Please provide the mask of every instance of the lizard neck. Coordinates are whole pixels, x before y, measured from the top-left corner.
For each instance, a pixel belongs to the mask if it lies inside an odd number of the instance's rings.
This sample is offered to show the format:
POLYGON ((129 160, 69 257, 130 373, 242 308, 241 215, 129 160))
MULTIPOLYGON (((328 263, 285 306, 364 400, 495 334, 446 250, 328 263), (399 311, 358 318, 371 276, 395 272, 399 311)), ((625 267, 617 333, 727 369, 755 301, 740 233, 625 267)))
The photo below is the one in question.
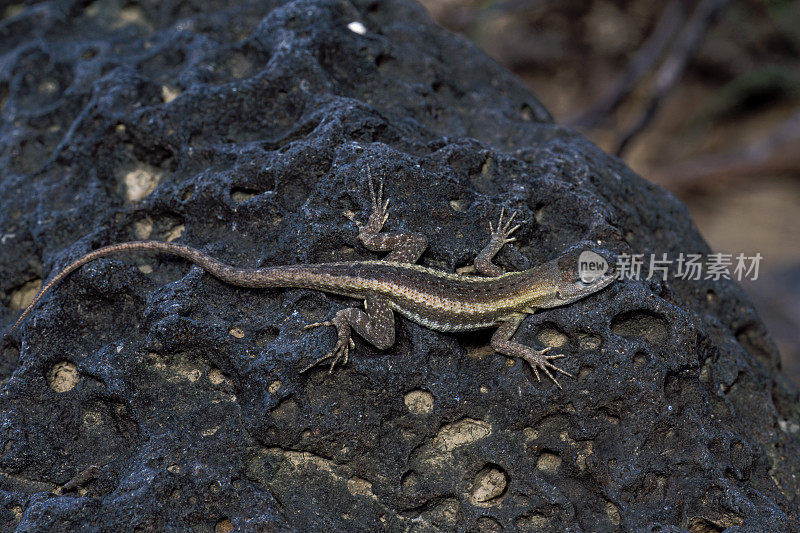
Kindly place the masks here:
POLYGON ((513 292, 517 294, 518 310, 522 312, 531 312, 536 309, 554 307, 560 304, 557 297, 557 289, 561 281, 562 273, 551 263, 545 263, 524 271, 511 273, 509 283, 513 285, 513 292))

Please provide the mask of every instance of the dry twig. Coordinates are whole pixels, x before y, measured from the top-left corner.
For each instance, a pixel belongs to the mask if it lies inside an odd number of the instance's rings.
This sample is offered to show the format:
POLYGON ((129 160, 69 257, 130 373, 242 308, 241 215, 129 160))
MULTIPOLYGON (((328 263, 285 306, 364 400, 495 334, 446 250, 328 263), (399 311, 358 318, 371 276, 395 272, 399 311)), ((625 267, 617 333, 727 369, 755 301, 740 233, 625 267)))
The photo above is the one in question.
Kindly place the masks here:
POLYGON ((644 111, 634 125, 621 136, 614 151, 616 155, 621 156, 632 140, 647 127, 650 122, 656 115, 664 98, 674 87, 680 79, 687 65, 693 56, 707 30, 718 12, 727 4, 729 0, 703 0, 692 15, 686 26, 677 39, 670 53, 661 65, 655 76, 654 87, 644 111))
POLYGON ((573 127, 592 128, 601 123, 619 107, 629 95, 634 87, 638 83, 653 69, 655 64, 662 56, 665 50, 679 32, 685 19, 687 10, 686 0, 672 0, 664 9, 654 30, 645 42, 639 49, 625 69, 617 79, 612 90, 592 106, 584 111, 577 117, 567 122, 573 127))

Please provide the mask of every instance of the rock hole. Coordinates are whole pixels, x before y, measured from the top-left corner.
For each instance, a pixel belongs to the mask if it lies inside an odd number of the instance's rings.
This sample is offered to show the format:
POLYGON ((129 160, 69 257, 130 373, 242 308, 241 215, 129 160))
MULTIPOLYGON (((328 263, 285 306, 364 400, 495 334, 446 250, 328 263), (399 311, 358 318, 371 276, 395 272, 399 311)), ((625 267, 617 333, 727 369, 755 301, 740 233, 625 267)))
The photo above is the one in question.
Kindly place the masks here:
MULTIPOLYGON (((329 302, 325 301, 324 297, 317 295, 304 295, 295 302, 295 310, 302 316, 306 323, 315 323, 325 320, 330 308, 329 302)), ((317 328, 317 330, 323 331, 329 328, 317 328)))
POLYGON ((198 381, 202 375, 202 371, 197 368, 181 368, 177 370, 177 373, 187 379, 190 383, 194 383, 198 381))
POLYGON ((253 334, 253 344, 257 346, 265 346, 270 344, 276 340, 279 334, 279 329, 273 326, 270 326, 266 328, 258 331, 253 334))
POLYGON ((490 424, 482 420, 468 418, 464 418, 455 422, 446 425, 441 428, 434 439, 434 446, 446 452, 450 452, 458 447, 474 443, 491 435, 492 429, 490 424))
POLYGON ((271 412, 276 419, 287 422, 294 420, 298 414, 298 404, 291 398, 284 398, 271 412))
POLYGON ((716 294, 714 290, 708 289, 706 295, 706 299, 708 304, 712 306, 716 305, 718 303, 718 299, 716 294))
POLYGON ((394 58, 387 54, 381 53, 375 57, 375 64, 378 69, 383 68, 388 63, 394 60, 394 58))
POLYGON ((534 211, 534 218, 537 224, 541 225, 546 216, 548 206, 546 205, 536 206, 536 208, 534 211))
POLYGON ((720 533, 726 529, 703 517, 692 517, 689 522, 688 529, 691 533, 720 533))
POLYGON ((38 278, 25 283, 20 287, 18 289, 12 290, 9 305, 12 310, 21 310, 28 307, 40 289, 42 284, 42 279, 38 278))
POLYGON ((372 487, 372 483, 364 479, 355 476, 347 479, 347 488, 350 493, 356 496, 373 497, 372 487))
POLYGON ((727 465, 724 470, 724 475, 729 482, 735 483, 743 481, 743 477, 741 473, 736 470, 732 465, 727 465))
MULTIPOLYGON (((690 375, 686 375, 675 372, 668 372, 664 381, 664 394, 669 402, 684 403, 697 396, 698 381, 694 374, 690 375)), ((719 383, 722 393, 726 393, 729 388, 725 383, 719 383)), ((730 384, 735 383, 738 373, 730 380, 730 384)), ((667 408, 671 410, 674 406, 670 405, 667 408)))
POLYGON ((214 527, 214 533, 229 533, 233 531, 234 527, 231 521, 227 518, 223 518, 216 523, 214 527))
POLYGON ((226 65, 231 75, 235 79, 241 79, 251 75, 254 69, 253 66, 253 62, 245 55, 238 51, 232 54, 227 60, 226 65))
POLYGON ((738 329, 735 334, 738 343, 751 355, 755 358, 770 367, 777 360, 778 356, 766 332, 760 326, 750 323, 738 329))
POLYGON ((606 515, 609 520, 613 525, 618 526, 621 521, 621 515, 618 507, 613 503, 606 500, 604 508, 606 515))
POLYGON ((218 368, 212 367, 208 374, 208 378, 210 382, 214 385, 219 385, 224 384, 231 385, 231 380, 218 368))
POLYGON ((426 512, 423 512, 420 516, 423 520, 431 522, 435 526, 440 529, 447 530, 455 530, 455 525, 459 510, 459 501, 454 498, 446 498, 426 512))
POLYGON ((183 193, 182 197, 182 201, 186 201, 192 198, 193 194, 194 196, 195 189, 193 185, 189 185, 183 193))
POLYGON ((490 173, 494 164, 494 159, 490 156, 488 156, 484 161, 481 167, 480 173, 485 176, 486 175, 490 173))
POLYGON ((147 239, 151 236, 153 229, 154 225, 152 219, 148 218, 144 218, 134 223, 134 234, 137 239, 142 240, 147 239))
POLYGON ((585 334, 580 336, 579 341, 579 345, 582 350, 594 350, 599 349, 602 343, 601 339, 597 336, 592 334, 585 334))
POLYGON ((240 203, 248 200, 260 194, 260 192, 254 189, 243 187, 234 187, 231 191, 231 199, 235 202, 240 203))
POLYGON ((618 314, 612 321, 611 326, 612 332, 620 336, 627 338, 641 338, 651 344, 657 345, 662 343, 667 340, 669 332, 667 322, 660 316, 648 310, 635 310, 618 314))
POLYGON ((549 523, 547 518, 543 514, 537 513, 529 515, 523 515, 515 519, 515 524, 519 529, 521 531, 541 531, 546 530, 549 523))
POLYGON ((83 424, 85 429, 90 429, 101 425, 103 421, 102 420, 102 414, 98 412, 86 412, 83 417, 83 424))
POLYGON ((499 466, 494 464, 487 465, 475 476, 471 493, 472 504, 482 507, 497 505, 506 493, 509 481, 507 473, 499 466))
POLYGON ((433 411, 434 401, 434 397, 430 392, 420 389, 416 389, 407 393, 404 398, 404 403, 411 414, 420 415, 429 413, 433 411))
MULTIPOLYGON (((493 349, 490 345, 490 335, 487 335, 485 331, 475 331, 471 332, 466 332, 460 335, 462 345, 466 351, 466 355, 472 359, 476 360, 480 360, 489 355, 495 353, 493 349)), ((462 270, 462 272, 468 271, 470 270, 462 270)))
POLYGON ((163 103, 167 104, 174 100, 181 94, 181 90, 178 88, 166 85, 162 85, 161 90, 161 96, 163 103))
POLYGON ((568 343, 568 336, 553 323, 544 323, 536 335, 536 340, 544 346, 548 346, 558 348, 564 346, 568 343))
POLYGON ((476 528, 472 531, 491 533, 503 532, 503 528, 501 524, 493 518, 484 516, 479 518, 476 522, 476 528))
POLYGON ((614 426, 619 426, 620 422, 620 420, 619 416, 605 410, 603 410, 603 414, 607 423, 614 426))
POLYGON ((463 212, 467 209, 467 204, 466 199, 462 198, 458 198, 450 201, 449 204, 453 211, 458 212, 463 212))
POLYGON ((560 455, 556 452, 548 450, 543 450, 537 459, 536 468, 545 473, 554 474, 558 469, 562 462, 560 455))
POLYGON ((0 387, 2 387, 18 367, 19 353, 18 349, 10 344, 7 344, 0 349, 0 387))
POLYGON ((334 256, 333 260, 339 261, 343 261, 356 260, 356 249, 349 245, 345 245, 340 247, 338 254, 338 256, 334 256))
POLYGON ((185 225, 181 223, 177 223, 166 230, 165 237, 168 242, 173 241, 177 239, 182 235, 185 230, 185 225))
POLYGON ((523 103, 520 108, 520 117, 525 121, 532 121, 535 115, 533 110, 531 106, 527 103, 523 103))
POLYGON ((128 165, 117 170, 117 176, 123 187, 124 196, 128 203, 135 203, 139 202, 151 194, 155 189, 163 177, 163 170, 153 166, 141 162, 135 165, 128 165))
POLYGON ((61 361, 56 363, 52 366, 47 374, 47 382, 51 389, 58 393, 68 392, 74 388, 80 379, 77 367, 75 364, 69 361, 61 361))

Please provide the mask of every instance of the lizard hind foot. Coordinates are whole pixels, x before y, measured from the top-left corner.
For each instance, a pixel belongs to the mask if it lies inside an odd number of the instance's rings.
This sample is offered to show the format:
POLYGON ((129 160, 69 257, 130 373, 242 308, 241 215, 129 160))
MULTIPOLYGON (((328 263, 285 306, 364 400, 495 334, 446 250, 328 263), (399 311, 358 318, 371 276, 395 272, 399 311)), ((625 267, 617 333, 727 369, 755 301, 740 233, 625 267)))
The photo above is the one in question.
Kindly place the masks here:
POLYGON ((565 357, 565 354, 544 355, 552 349, 552 347, 548 347, 542 350, 532 350, 523 357, 533 370, 537 380, 541 382, 541 378, 539 372, 540 369, 552 380, 560 390, 562 387, 551 371, 563 374, 574 379, 573 375, 554 365, 550 360, 565 357))
POLYGON ((349 326, 341 324, 335 319, 333 320, 314 323, 304 326, 304 329, 310 329, 323 326, 333 326, 337 327, 337 341, 333 349, 324 356, 317 359, 300 371, 300 373, 304 373, 315 367, 320 363, 329 359, 332 359, 328 374, 332 373, 337 363, 341 360, 341 364, 344 365, 349 361, 349 352, 355 348, 355 344, 350 335, 349 326))
POLYGON ((336 364, 341 360, 342 365, 347 364, 350 350, 354 347, 354 341, 350 340, 344 343, 337 342, 337 343, 333 350, 324 356, 315 360, 300 371, 300 373, 305 373, 324 361, 332 359, 328 374, 332 373, 336 364))

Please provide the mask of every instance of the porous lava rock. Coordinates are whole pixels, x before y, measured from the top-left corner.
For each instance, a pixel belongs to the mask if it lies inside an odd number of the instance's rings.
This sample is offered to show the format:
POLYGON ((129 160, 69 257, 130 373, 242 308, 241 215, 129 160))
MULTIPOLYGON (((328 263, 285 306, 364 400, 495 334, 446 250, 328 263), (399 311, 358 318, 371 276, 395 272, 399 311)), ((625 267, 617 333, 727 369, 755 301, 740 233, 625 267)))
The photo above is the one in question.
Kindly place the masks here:
MULTIPOLYGON (((686 531, 798 531, 798 392, 780 373, 779 356, 744 293, 729 280, 628 279, 576 303, 531 315, 515 339, 566 354, 559 364, 576 378, 537 382, 529 366, 490 350, 490 331, 458 335, 435 332, 398 318, 396 345, 383 352, 356 338, 356 350, 343 368, 299 371, 333 347, 332 328, 302 329, 359 302, 307 290, 252 290, 228 286, 181 260, 155 253, 99 259, 70 276, 0 348, 0 523, 4 530, 31 531, 436 531, 686 531)), ((576 241, 598 241, 617 254, 709 253, 681 203, 575 133, 556 124, 522 83, 467 42, 431 24, 421 8, 410 1, 49 1, 7 6, 0 27, 0 325, 9 326, 40 283, 70 261, 105 244, 142 238, 178 240, 242 267, 376 258, 358 242, 356 222, 369 216, 366 169, 383 182, 392 201, 387 229, 425 233, 431 243, 420 263, 450 272, 471 264, 503 206, 526 223, 496 259, 506 269, 523 269, 552 258, 576 241)))

